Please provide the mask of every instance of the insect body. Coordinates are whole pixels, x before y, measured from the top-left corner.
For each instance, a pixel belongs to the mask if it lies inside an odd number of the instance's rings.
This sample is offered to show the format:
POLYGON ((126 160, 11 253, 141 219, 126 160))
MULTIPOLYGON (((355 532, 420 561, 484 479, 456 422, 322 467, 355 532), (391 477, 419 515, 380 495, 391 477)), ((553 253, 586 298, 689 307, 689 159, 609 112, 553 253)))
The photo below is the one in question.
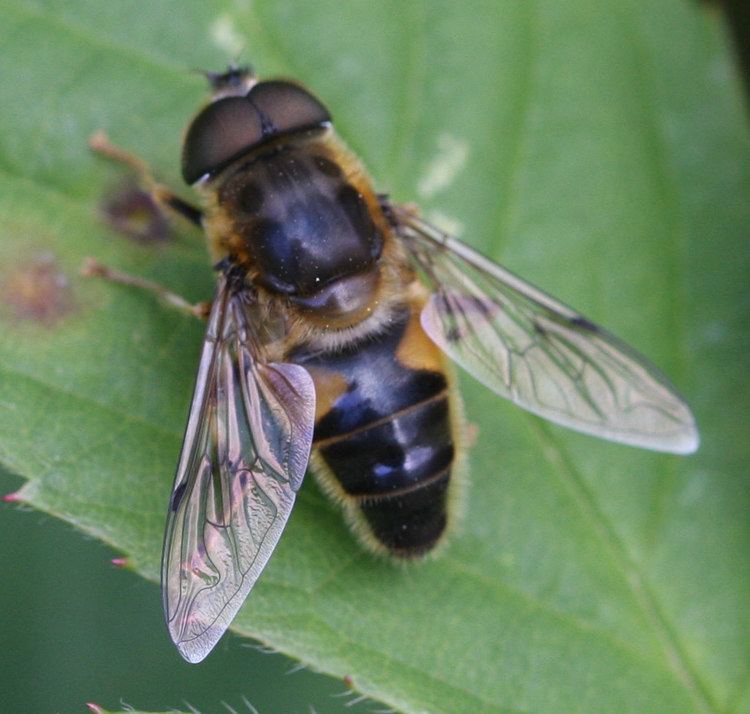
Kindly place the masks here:
MULTIPOLYGON (((202 221, 219 275, 185 437, 169 507, 162 568, 164 608, 171 636, 186 660, 201 661, 224 633, 275 548, 310 460, 324 489, 341 503, 361 540, 371 549, 404 558, 422 555, 436 547, 448 528, 460 434, 457 403, 445 361, 449 356, 492 390, 543 417, 593 435, 656 450, 687 453, 697 448, 698 438, 691 412, 657 368, 595 324, 375 192, 359 162, 335 135, 327 109, 301 86, 285 81, 258 82, 248 71, 232 69, 222 75, 209 75, 215 94, 188 129, 183 152, 183 175, 204 197, 202 221)), ((202 215, 193 209, 171 202, 186 215, 202 215)))
POLYGON ((187 135, 184 160, 186 179, 203 178, 209 210, 204 222, 215 257, 231 275, 227 290, 255 303, 258 350, 252 357, 303 366, 312 380, 317 403, 313 436, 318 474, 326 490, 340 499, 363 542, 375 550, 403 557, 419 556, 433 548, 446 530, 448 493, 454 450, 444 356, 424 332, 419 321, 425 298, 414 272, 360 164, 333 133, 326 110, 302 88, 287 82, 263 82, 212 103, 198 116, 187 135), (215 156, 207 156, 204 147, 217 140, 217 128, 246 124, 254 118, 259 132, 237 157, 226 157, 221 143, 209 145, 215 156))

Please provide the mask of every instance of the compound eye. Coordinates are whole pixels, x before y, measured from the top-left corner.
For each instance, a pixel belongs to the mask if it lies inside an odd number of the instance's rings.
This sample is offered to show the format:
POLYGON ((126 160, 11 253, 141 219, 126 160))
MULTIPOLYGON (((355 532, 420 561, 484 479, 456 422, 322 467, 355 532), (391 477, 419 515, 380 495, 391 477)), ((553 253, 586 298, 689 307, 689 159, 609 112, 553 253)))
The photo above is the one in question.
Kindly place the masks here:
POLYGON ((216 173, 247 151, 278 136, 313 129, 330 122, 330 115, 324 106, 314 97, 298 85, 283 81, 268 81, 255 84, 245 96, 232 96, 219 99, 208 105, 195 119, 189 127, 183 147, 182 166, 183 177, 188 184, 192 184, 205 175, 216 173))
POLYGON ((262 118, 251 102, 245 97, 226 97, 210 104, 197 116, 188 129, 183 148, 182 163, 182 175, 187 184, 192 184, 204 175, 218 170, 263 138, 262 118))
POLYGON ((331 121, 330 114, 320 101, 300 86, 283 80, 273 80, 259 83, 252 87, 246 98, 257 108, 263 119, 263 137, 315 128, 331 121))
POLYGON ((260 116, 251 103, 244 97, 226 97, 207 106, 193 121, 188 130, 182 150, 182 176, 188 184, 195 183, 201 176, 220 169, 238 155, 261 139, 263 134, 260 116))

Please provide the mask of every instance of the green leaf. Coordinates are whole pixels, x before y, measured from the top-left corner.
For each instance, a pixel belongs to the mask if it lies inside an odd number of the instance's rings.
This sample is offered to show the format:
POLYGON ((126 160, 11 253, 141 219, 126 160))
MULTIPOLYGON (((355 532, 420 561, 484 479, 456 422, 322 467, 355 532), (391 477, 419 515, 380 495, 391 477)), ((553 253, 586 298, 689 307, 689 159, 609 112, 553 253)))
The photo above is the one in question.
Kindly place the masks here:
POLYGON ((142 576, 157 578, 165 510, 200 348, 202 327, 137 291, 78 277, 85 255, 166 285, 193 301, 211 297, 212 274, 199 234, 180 225, 167 241, 134 242, 101 220, 101 202, 119 192, 125 172, 87 152, 87 137, 98 128, 147 159, 164 181, 183 191, 177 176, 181 131, 205 94, 194 67, 221 68, 241 49, 262 75, 290 75, 305 83, 329 105, 340 132, 371 168, 378 189, 422 204, 426 214, 458 229, 463 238, 621 335, 655 360, 679 384, 696 412, 704 443, 694 458, 661 456, 601 442, 544 424, 461 379, 468 419, 480 428, 470 461, 462 527, 440 558, 402 569, 360 552, 337 513, 308 478, 281 545, 235 624, 238 630, 335 676, 349 676, 355 689, 400 710, 440 712, 750 712, 750 548, 747 417, 750 144, 742 100, 718 15, 688 0, 519 1, 435 2, 170 1, 161 3, 9 0, 0 9, 4 70, 0 91, 0 463, 28 479, 20 498, 119 548, 142 576))

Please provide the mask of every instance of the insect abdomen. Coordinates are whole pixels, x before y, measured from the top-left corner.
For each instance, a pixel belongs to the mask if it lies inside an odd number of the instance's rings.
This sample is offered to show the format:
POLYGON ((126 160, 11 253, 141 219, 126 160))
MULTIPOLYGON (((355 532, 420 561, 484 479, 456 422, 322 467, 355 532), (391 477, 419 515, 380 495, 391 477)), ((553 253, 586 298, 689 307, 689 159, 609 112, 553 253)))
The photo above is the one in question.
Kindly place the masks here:
POLYGON ((356 504, 372 536, 390 552, 406 557, 420 555, 432 549, 441 537, 447 525, 447 496, 453 452, 449 425, 447 395, 437 399, 416 404, 400 415, 391 417, 385 422, 352 434, 343 435, 339 441, 319 447, 320 457, 338 480, 345 496, 356 504))
POLYGON ((448 523, 449 489, 455 452, 448 385, 440 352, 423 332, 419 323, 418 306, 408 308, 378 337, 343 350, 325 354, 297 355, 294 360, 308 368, 315 382, 318 404, 314 443, 317 450, 316 471, 325 488, 341 499, 357 531, 367 546, 401 557, 416 557, 433 549, 444 533, 448 523))

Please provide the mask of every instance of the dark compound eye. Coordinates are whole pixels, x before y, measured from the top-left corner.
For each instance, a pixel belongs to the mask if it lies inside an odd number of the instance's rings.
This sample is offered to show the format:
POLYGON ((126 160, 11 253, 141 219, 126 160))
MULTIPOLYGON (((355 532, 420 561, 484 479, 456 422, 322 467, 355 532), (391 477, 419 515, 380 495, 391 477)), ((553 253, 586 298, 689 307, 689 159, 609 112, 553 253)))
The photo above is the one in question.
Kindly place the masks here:
POLYGON ((256 84, 246 97, 257 109, 263 119, 264 136, 276 134, 302 130, 318 126, 331 120, 328 110, 312 95, 300 86, 284 81, 269 81, 256 84))
POLYGON ((183 147, 182 166, 183 177, 188 184, 192 184, 204 175, 220 168, 244 150, 257 142, 262 135, 260 115, 245 97, 226 97, 210 104, 200 113, 189 127, 183 147))
POLYGON ((324 106, 308 92, 299 86, 285 81, 269 81, 255 84, 245 97, 225 97, 210 104, 197 116, 188 129, 183 149, 182 166, 183 177, 187 183, 192 184, 203 176, 218 171, 243 153, 264 142, 280 135, 311 129, 330 122, 330 115, 324 106))

